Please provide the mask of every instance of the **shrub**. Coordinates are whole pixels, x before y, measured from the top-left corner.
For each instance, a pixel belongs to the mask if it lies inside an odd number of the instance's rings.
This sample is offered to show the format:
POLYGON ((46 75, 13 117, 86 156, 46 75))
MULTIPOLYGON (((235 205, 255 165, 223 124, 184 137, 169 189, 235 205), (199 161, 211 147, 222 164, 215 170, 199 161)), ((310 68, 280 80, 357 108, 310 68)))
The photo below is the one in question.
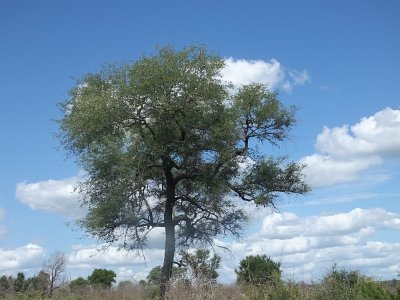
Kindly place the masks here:
POLYGON ((277 263, 265 255, 262 256, 259 255, 255 256, 248 256, 240 262, 239 268, 235 270, 237 277, 237 281, 240 283, 244 283, 256 285, 260 286, 265 284, 269 282, 280 280, 281 273, 280 266, 280 262, 277 263))
POLYGON ((115 272, 111 270, 101 269, 95 269, 92 273, 88 278, 89 283, 94 287, 111 288, 112 284, 112 283, 116 282, 115 280, 116 274, 115 272))

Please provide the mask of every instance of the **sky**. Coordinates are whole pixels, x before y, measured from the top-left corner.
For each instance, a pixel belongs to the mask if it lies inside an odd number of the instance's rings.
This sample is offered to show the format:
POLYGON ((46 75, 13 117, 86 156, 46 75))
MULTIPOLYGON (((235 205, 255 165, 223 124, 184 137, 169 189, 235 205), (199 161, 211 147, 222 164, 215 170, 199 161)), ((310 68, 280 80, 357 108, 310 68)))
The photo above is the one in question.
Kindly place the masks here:
POLYGON ((315 1, 251 1, 176 1, 103 1, 0 0, 0 274, 15 274, 22 271, 29 276, 39 272, 45 261, 59 251, 67 255, 67 278, 90 275, 94 268, 113 269, 117 274, 117 280, 139 280, 145 278, 151 268, 163 262, 163 232, 154 231, 145 254, 127 253, 112 247, 102 251, 102 242, 88 237, 73 222, 85 214, 73 189, 84 172, 62 148, 55 135, 58 131, 56 120, 62 118, 58 104, 66 99, 76 80, 108 63, 132 62, 147 54, 154 53, 158 45, 173 45, 178 49, 190 45, 204 45, 227 60, 222 72, 223 78, 237 85, 260 81, 278 91, 283 104, 297 106, 297 124, 290 134, 290 140, 277 147, 265 146, 264 152, 276 155, 287 154, 291 160, 306 164, 305 176, 313 191, 304 197, 282 198, 278 204, 279 212, 248 207, 251 218, 242 237, 237 240, 230 238, 216 240, 231 249, 231 253, 221 252, 222 260, 219 280, 227 284, 235 281, 234 269, 246 255, 266 255, 281 263, 284 278, 291 280, 318 281, 336 264, 349 270, 357 270, 376 279, 397 279, 400 272, 400 100, 398 89, 400 76, 400 2, 393 0, 315 1))

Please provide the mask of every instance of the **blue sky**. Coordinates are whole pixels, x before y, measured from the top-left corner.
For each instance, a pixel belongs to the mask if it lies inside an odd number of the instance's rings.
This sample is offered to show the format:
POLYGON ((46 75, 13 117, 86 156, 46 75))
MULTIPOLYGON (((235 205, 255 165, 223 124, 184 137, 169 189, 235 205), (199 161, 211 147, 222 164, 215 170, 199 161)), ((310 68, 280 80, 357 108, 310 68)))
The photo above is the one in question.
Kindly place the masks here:
POLYGON ((229 282, 234 280, 233 268, 248 254, 266 254, 281 262, 287 279, 318 280, 335 263, 380 278, 395 278, 400 271, 400 203, 400 100, 398 90, 400 62, 400 5, 398 1, 118 1, 36 1, 2 0, 0 8, 0 274, 14 274, 20 270, 32 275, 39 271, 44 261, 56 251, 64 252, 68 258, 68 272, 71 277, 86 276, 97 266, 116 270, 119 279, 138 280, 162 260, 162 233, 155 232, 144 262, 141 257, 111 250, 97 253, 96 248, 102 243, 85 237, 81 230, 65 224, 82 214, 72 189, 82 172, 60 147, 56 138, 57 126, 53 120, 61 117, 56 103, 66 99, 68 89, 85 73, 98 71, 102 64, 136 60, 142 55, 152 53, 157 45, 172 44, 178 48, 193 44, 203 44, 227 59, 224 77, 238 84, 254 81, 268 83, 280 92, 280 98, 285 104, 298 106, 298 125, 292 132, 291 141, 272 151, 278 153, 286 153, 294 160, 307 163, 307 179, 316 189, 306 197, 281 200, 279 214, 249 208, 253 217, 243 238, 237 241, 229 239, 224 241, 232 250, 232 254, 223 254, 220 281, 229 282))

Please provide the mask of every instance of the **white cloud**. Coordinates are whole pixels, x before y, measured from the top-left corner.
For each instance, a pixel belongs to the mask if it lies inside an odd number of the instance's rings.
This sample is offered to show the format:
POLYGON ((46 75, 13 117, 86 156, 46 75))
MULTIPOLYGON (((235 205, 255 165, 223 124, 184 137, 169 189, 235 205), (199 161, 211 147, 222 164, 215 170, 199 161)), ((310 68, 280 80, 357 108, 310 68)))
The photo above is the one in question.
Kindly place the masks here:
POLYGON ((357 208, 347 213, 342 213, 318 216, 313 216, 301 219, 297 215, 290 213, 275 214, 270 217, 266 217, 263 221, 259 235, 266 238, 284 238, 288 236, 325 237, 330 236, 341 236, 347 234, 351 234, 370 227, 379 228, 384 228, 399 229, 398 224, 400 221, 400 214, 391 213, 381 208, 362 209, 357 208))
POLYGON ((41 246, 34 244, 27 244, 27 245, 13 249, 6 249, 0 248, 0 271, 12 271, 14 270, 19 271, 28 269, 32 268, 36 268, 40 267, 43 262, 44 255, 45 251, 41 246))
POLYGON ((223 259, 221 271, 225 282, 234 280, 234 268, 238 265, 240 260, 249 255, 269 255, 276 261, 281 261, 285 277, 297 280, 305 280, 319 279, 335 262, 347 268, 361 271, 368 275, 389 279, 396 277, 395 266, 400 264, 400 258, 397 254, 400 247, 399 243, 380 242, 370 240, 382 230, 400 230, 400 213, 395 213, 379 208, 363 209, 357 208, 348 212, 327 215, 311 216, 302 218, 295 214, 291 213, 274 214, 263 218, 257 232, 240 242, 223 243, 232 251, 233 258, 223 259))
POLYGON ((388 107, 372 116, 363 118, 356 124, 352 126, 344 125, 340 127, 331 128, 325 127, 322 132, 318 135, 316 143, 316 153, 302 158, 300 162, 307 165, 305 172, 311 185, 315 187, 325 186, 357 180, 362 172, 374 166, 381 165, 386 158, 400 158, 400 110, 395 110, 388 107))
POLYGON ((94 268, 106 268, 114 270, 117 275, 117 281, 128 280, 138 281, 145 278, 154 266, 162 264, 164 254, 164 250, 151 248, 140 251, 129 251, 121 250, 116 247, 112 246, 103 249, 103 245, 92 245, 86 246, 78 245, 74 245, 71 252, 67 256, 67 267, 69 271, 74 270, 78 273, 83 273, 90 274, 94 268))
POLYGON ((28 205, 32 210, 41 210, 59 214, 68 219, 76 219, 83 216, 86 212, 85 208, 81 207, 80 204, 78 194, 75 190, 76 187, 80 178, 78 175, 70 178, 59 180, 49 180, 33 183, 22 182, 17 184, 16 191, 16 198, 23 203, 28 205))
POLYGON ((154 266, 151 267, 141 268, 142 269, 123 267, 117 267, 115 271, 117 275, 116 281, 118 282, 126 280, 131 281, 138 283, 141 280, 145 280, 147 276, 151 270, 154 266))
MULTIPOLYGON (((398 253, 400 249, 400 243, 377 241, 373 241, 374 237, 379 237, 381 231, 387 230, 396 231, 400 230, 400 213, 391 212, 381 208, 362 209, 357 208, 347 212, 303 217, 293 213, 275 213, 253 222, 258 225, 254 234, 240 241, 218 242, 230 249, 231 253, 222 253, 222 262, 219 280, 226 283, 235 281, 234 269, 238 266, 240 260, 249 255, 265 254, 282 263, 284 277, 297 280, 319 280, 335 263, 352 270, 359 270, 365 274, 385 279, 395 278, 400 264, 398 253)), ((117 274, 117 280, 137 280, 144 279, 153 266, 162 264, 164 250, 157 248, 144 249, 144 253, 122 251, 113 246, 104 251, 101 245, 74 245, 67 255, 67 269, 73 279, 77 273, 84 277, 89 275, 96 268, 105 268, 114 270, 117 274)), ((22 247, 14 249, 0 249, 0 271, 7 273, 30 269, 40 270, 41 264, 44 260, 45 249, 32 243, 22 247)))
POLYGON ((234 85, 237 86, 249 84, 253 82, 267 84, 272 89, 280 89, 289 92, 296 86, 303 85, 310 81, 310 78, 307 71, 305 70, 301 72, 296 70, 287 70, 281 66, 280 62, 275 59, 271 59, 270 61, 227 58, 225 66, 221 73, 224 80, 230 82, 234 85))

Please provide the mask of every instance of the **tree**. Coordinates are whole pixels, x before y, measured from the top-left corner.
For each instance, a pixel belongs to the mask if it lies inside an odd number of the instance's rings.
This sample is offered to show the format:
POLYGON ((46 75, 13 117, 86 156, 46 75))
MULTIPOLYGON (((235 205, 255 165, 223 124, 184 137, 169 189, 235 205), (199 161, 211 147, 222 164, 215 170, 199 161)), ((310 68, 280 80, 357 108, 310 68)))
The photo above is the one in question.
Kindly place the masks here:
POLYGON ((188 251, 181 251, 182 262, 185 266, 190 277, 195 280, 195 282, 199 284, 204 283, 215 283, 218 276, 219 275, 217 271, 220 265, 221 257, 215 254, 211 258, 209 249, 197 249, 192 253, 188 251))
POLYGON ((62 103, 63 117, 60 121, 60 140, 68 152, 77 157, 77 161, 88 173, 78 189, 88 210, 87 216, 78 223, 90 234, 112 244, 131 250, 145 247, 149 232, 155 228, 163 228, 165 232, 165 251, 160 292, 161 298, 165 298, 176 249, 212 243, 215 236, 239 235, 248 217, 236 198, 261 206, 275 207, 276 199, 282 194, 305 194, 309 189, 302 179, 302 166, 293 162, 287 163, 281 158, 268 157, 262 145, 277 144, 286 139, 295 122, 294 116, 295 108, 285 108, 277 98, 277 93, 269 91, 265 85, 252 84, 238 88, 234 95, 231 86, 221 80, 221 71, 224 66, 224 60, 216 55, 208 53, 204 47, 190 47, 177 51, 171 47, 163 47, 154 55, 142 58, 136 62, 118 67, 110 66, 95 74, 88 74, 71 89, 68 99, 62 103))
POLYGON ((116 274, 115 272, 111 270, 101 269, 95 269, 92 273, 88 278, 89 284, 95 287, 110 288, 111 288, 112 284, 116 282, 115 280, 116 274))
POLYGON ((14 279, 10 276, 8 276, 4 275, 0 277, 0 296, 6 298, 6 295, 11 294, 13 290, 13 283, 14 279))
POLYGON ((239 268, 235 272, 237 276, 237 281, 240 283, 245 283, 257 285, 262 285, 268 282, 272 282, 275 280, 280 279, 281 272, 280 267, 280 263, 275 262, 271 259, 265 255, 259 256, 261 255, 253 256, 251 255, 240 261, 239 268))
MULTIPOLYGON (((160 285, 162 277, 163 269, 163 267, 161 266, 156 266, 152 268, 146 278, 147 279, 147 283, 151 285, 160 285)), ((175 278, 179 278, 182 274, 184 270, 173 265, 171 277, 175 278)))
POLYGON ((71 281, 69 285, 72 292, 75 293, 81 293, 89 287, 89 281, 81 277, 79 277, 71 281))
POLYGON ((38 296, 43 297, 47 294, 49 286, 49 274, 48 274, 42 270, 38 273, 38 274, 32 277, 28 278, 24 284, 24 291, 33 296, 38 296))
POLYGON ((25 276, 23 272, 19 272, 17 275, 17 277, 14 282, 13 284, 14 286, 14 291, 17 293, 22 292, 24 287, 25 276))
POLYGON ((50 297, 52 296, 54 291, 60 287, 65 281, 64 277, 63 279, 63 274, 65 270, 66 258, 64 254, 60 253, 56 253, 46 262, 45 262, 43 270, 49 275, 49 290, 48 292, 50 297))

